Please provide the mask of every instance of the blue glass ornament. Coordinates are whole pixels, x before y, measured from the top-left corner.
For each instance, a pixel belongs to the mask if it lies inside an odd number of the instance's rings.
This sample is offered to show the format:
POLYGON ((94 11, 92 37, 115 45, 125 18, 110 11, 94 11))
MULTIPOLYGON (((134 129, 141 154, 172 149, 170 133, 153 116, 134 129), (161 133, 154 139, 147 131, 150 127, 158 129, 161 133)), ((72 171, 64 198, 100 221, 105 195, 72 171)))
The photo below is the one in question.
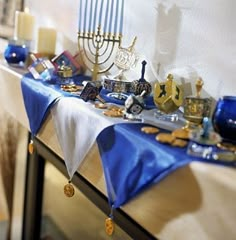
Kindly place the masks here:
POLYGON ((22 41, 21 41, 13 39, 11 41, 10 39, 4 53, 4 56, 8 64, 18 66, 24 66, 25 61, 26 62, 29 51, 29 47, 22 41))
POLYGON ((223 139, 236 142, 236 96, 225 96, 220 99, 219 99, 217 103, 213 114, 212 119, 213 126, 216 132, 218 132, 223 139))

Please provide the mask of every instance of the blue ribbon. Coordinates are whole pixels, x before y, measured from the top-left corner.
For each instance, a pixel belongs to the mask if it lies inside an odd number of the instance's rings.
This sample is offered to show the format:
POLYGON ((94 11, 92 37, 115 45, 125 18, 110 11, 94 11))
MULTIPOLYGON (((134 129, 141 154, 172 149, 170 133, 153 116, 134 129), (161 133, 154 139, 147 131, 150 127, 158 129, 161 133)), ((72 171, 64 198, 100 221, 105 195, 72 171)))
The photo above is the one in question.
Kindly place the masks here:
MULTIPOLYGON (((124 204, 144 189, 151 185, 160 181, 166 176, 178 168, 187 164, 194 160, 226 165, 235 166, 235 163, 230 163, 218 161, 210 159, 197 158, 186 154, 186 148, 182 148, 174 147, 160 143, 155 140, 155 134, 145 134, 140 129, 145 125, 143 124, 120 123, 106 128, 97 136, 97 141, 103 165, 108 196, 110 205, 117 208, 124 204)), ((162 132, 166 132, 165 130, 161 130, 162 132)))

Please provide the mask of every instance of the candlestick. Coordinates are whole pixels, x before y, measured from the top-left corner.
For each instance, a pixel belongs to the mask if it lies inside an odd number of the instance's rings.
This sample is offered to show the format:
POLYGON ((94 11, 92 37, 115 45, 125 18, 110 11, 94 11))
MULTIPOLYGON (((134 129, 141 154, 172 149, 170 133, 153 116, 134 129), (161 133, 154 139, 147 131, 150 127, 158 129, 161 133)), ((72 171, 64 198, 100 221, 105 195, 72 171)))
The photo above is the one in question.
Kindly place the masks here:
POLYGON ((119 4, 119 0, 117 0, 116 5, 116 12, 115 17, 114 30, 114 34, 118 33, 117 32, 117 28, 118 16, 119 4))
POLYGON ((122 0, 121 12, 120 21, 120 28, 119 33, 122 34, 123 30, 123 24, 124 10, 124 0, 122 0))
POLYGON ((114 5, 113 7, 114 1, 114 0, 111 1, 110 15, 110 17, 109 21, 110 19, 109 24, 109 33, 113 32, 112 31, 112 27, 113 13, 113 9, 114 5))
POLYGON ((108 14, 110 2, 110 0, 107 0, 106 10, 105 17, 104 29, 104 33, 107 33, 107 28, 108 18, 108 14))
POLYGON ((52 28, 46 28, 40 27, 38 31, 38 40, 37 49, 38 53, 42 53, 53 54, 55 53, 56 41, 56 30, 52 28))
POLYGON ((84 30, 83 28, 84 32, 86 32, 86 28, 87 16, 87 5, 88 1, 86 0, 85 6, 84 19, 84 30))
POLYGON ((93 30, 95 33, 96 29, 96 21, 97 15, 96 17, 97 13, 97 10, 98 0, 96 0, 96 2, 94 12, 94 17, 93 21, 94 19, 93 26, 93 30))
POLYGON ((15 11, 15 25, 14 34, 14 38, 19 39, 21 39, 29 41, 33 39, 33 35, 34 23, 35 21, 34 16, 26 12, 15 11))
POLYGON ((79 33, 82 29, 82 0, 80 0, 79 14, 79 18, 78 29, 79 33))
POLYGON ((92 16, 93 4, 93 0, 91 0, 90 7, 90 12, 89 25, 88 30, 90 33, 92 26, 92 16))
POLYGON ((98 24, 101 26, 102 19, 102 15, 103 9, 104 0, 102 0, 101 3, 100 7, 99 20, 98 24))

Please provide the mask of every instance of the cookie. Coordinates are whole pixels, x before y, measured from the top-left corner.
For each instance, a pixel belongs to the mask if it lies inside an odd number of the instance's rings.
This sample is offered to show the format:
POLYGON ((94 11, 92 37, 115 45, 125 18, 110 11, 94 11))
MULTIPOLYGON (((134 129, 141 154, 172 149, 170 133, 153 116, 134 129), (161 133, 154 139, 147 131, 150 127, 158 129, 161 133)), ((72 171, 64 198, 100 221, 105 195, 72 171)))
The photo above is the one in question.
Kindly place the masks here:
POLYGON ((141 131, 147 134, 154 134, 159 132, 159 129, 155 127, 147 126, 145 126, 141 128, 141 131))
POLYGON ((168 133, 160 133, 156 136, 156 140, 162 143, 166 143, 170 144, 176 139, 172 134, 168 133))
POLYGON ((98 102, 100 103, 95 103, 94 106, 95 108, 102 109, 107 109, 107 104, 102 103, 98 102))
POLYGON ((171 144, 172 146, 179 147, 184 147, 189 143, 185 140, 179 139, 175 139, 171 144))
POLYGON ((105 111, 103 111, 103 113, 105 116, 112 117, 123 117, 123 113, 121 111, 107 110, 105 111))
POLYGON ((189 139, 189 130, 185 129, 177 129, 172 132, 172 136, 177 137, 175 138, 185 139, 189 139))

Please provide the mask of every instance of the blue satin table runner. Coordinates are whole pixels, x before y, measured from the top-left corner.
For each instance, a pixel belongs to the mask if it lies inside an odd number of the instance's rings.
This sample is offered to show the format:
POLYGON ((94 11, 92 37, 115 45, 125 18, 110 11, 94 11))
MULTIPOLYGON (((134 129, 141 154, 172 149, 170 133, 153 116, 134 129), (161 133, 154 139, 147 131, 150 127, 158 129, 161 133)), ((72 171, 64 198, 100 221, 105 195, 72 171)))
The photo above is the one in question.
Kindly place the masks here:
MULTIPOLYGON (((79 95, 74 95, 70 93, 60 90, 60 84, 57 84, 57 78, 55 75, 50 81, 35 80, 30 73, 26 73, 23 77, 21 81, 21 86, 23 97, 24 102, 28 118, 29 119, 30 129, 33 135, 36 135, 40 129, 44 121, 48 111, 60 97, 79 97, 79 95)), ((123 105, 125 101, 109 97, 108 96, 109 91, 102 89, 99 95, 107 102, 123 105)), ((92 79, 88 76, 82 75, 77 76, 73 78, 74 83, 81 86, 83 81, 89 81, 92 79)), ((145 99, 145 103, 146 109, 151 109, 156 107, 151 96, 145 99)))
MULTIPOLYGON (((161 180, 166 176, 178 168, 187 164, 195 160, 231 166, 235 166, 235 163, 222 162, 209 159, 208 160, 187 155, 186 148, 178 148, 159 143, 155 139, 155 134, 146 134, 141 131, 141 127, 145 125, 142 123, 119 123, 106 128, 97 136, 97 142, 103 166, 107 189, 108 197, 110 205, 116 208, 124 204, 143 190, 161 180)), ((31 75, 28 73, 23 76, 21 83, 23 97, 25 106, 29 121, 32 134, 36 135, 40 129, 50 108, 62 97, 75 97, 73 94, 65 92, 60 89, 60 85, 56 84, 56 78, 46 82, 33 79, 31 75)), ((106 101, 119 104, 125 104, 120 100, 111 99, 107 96, 108 90, 102 90, 100 94, 106 101)), ((77 84, 82 84, 84 80, 88 81, 89 77, 83 76, 79 76, 73 80, 77 84)), ((146 109, 151 109, 155 107, 151 97, 146 99, 146 109)))
MULTIPOLYGON (((193 161, 199 161, 235 167, 235 162, 231 163, 210 159, 206 159, 190 156, 186 153, 187 147, 183 148, 175 147, 157 142, 155 139, 156 134, 146 134, 141 131, 142 127, 148 124, 138 123, 122 123, 110 126, 105 129, 98 135, 97 140, 98 145, 103 165, 108 196, 110 205, 117 208, 124 204, 143 190, 152 185, 159 182, 165 177, 178 168, 187 164, 193 161)), ((162 129, 161 132, 167 132, 166 130, 162 129)))

